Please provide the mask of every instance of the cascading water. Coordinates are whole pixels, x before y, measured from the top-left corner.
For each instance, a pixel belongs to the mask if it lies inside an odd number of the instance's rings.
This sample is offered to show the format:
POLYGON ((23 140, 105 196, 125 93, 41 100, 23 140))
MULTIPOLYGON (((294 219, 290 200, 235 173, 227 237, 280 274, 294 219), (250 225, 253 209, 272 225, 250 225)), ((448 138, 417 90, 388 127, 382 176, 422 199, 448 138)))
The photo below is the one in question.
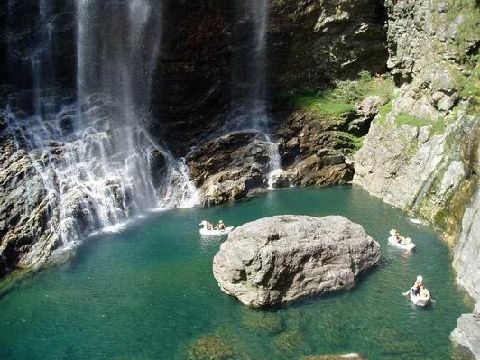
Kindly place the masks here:
POLYGON ((266 107, 266 87, 265 83, 266 63, 266 32, 268 13, 267 0, 251 0, 245 1, 237 0, 235 10, 236 15, 235 32, 240 44, 245 37, 248 41, 248 46, 239 46, 234 55, 234 67, 232 97, 233 101, 231 114, 225 126, 226 131, 252 130, 262 133, 269 146, 270 165, 268 178, 269 188, 273 187, 273 176, 281 170, 281 159, 277 144, 271 140, 271 130, 270 121, 266 107))
POLYGON ((189 180, 188 170, 183 161, 176 161, 164 146, 153 141, 144 129, 145 122, 151 121, 150 103, 152 81, 160 49, 161 33, 161 2, 152 0, 76 0, 77 87, 75 96, 63 96, 64 90, 57 88, 53 64, 55 24, 53 20, 54 0, 40 0, 38 10, 38 36, 30 50, 32 89, 32 111, 28 116, 16 107, 13 95, 6 110, 8 127, 13 135, 18 149, 27 150, 37 171, 41 174, 52 207, 52 217, 57 217, 55 231, 59 238, 58 244, 65 245, 76 243, 84 235, 96 229, 117 224, 149 208, 190 207, 196 203, 196 190, 189 180))

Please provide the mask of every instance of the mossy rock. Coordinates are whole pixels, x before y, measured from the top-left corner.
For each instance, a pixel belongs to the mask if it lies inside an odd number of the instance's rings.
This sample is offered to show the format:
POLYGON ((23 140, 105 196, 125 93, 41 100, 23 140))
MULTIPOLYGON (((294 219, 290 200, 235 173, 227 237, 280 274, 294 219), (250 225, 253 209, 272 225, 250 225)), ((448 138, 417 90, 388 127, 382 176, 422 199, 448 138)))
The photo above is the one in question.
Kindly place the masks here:
POLYGON ((216 360, 239 359, 235 353, 234 347, 219 336, 201 336, 193 342, 189 348, 188 353, 188 360, 216 360))
POLYGON ((284 330, 284 323, 282 319, 278 314, 269 312, 255 311, 249 311, 243 316, 243 321, 246 327, 250 330, 256 334, 263 335, 276 335, 280 333, 284 330))

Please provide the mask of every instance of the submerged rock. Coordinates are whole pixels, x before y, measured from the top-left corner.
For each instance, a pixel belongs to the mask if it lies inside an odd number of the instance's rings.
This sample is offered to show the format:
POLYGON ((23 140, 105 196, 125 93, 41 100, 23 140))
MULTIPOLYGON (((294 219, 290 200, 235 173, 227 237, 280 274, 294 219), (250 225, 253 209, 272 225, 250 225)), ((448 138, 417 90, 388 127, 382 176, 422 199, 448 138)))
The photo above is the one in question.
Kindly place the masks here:
POLYGON ((300 358, 300 360, 340 360, 344 359, 359 360, 365 359, 366 358, 362 355, 355 353, 349 353, 347 354, 326 355, 311 355, 305 356, 300 358))
POLYGON ((380 246, 365 231, 362 227, 341 216, 331 216, 320 218, 304 216, 277 216, 257 220, 237 228, 231 233, 214 258, 213 263, 213 273, 219 285, 224 292, 237 298, 248 307, 263 307, 294 300, 306 296, 347 289, 353 286, 358 275, 378 263, 380 256, 380 246))
POLYGON ((219 360, 236 358, 234 348, 229 344, 225 340, 218 336, 202 336, 195 341, 190 347, 188 353, 188 360, 219 360))

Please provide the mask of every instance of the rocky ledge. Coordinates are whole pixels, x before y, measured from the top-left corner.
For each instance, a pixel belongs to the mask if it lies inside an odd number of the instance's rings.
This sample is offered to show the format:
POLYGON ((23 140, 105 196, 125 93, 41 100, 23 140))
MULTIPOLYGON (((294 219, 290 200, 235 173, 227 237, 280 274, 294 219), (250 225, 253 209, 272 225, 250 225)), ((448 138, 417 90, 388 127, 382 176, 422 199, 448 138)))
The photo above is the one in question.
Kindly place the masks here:
POLYGON ((232 132, 210 140, 205 141, 195 148, 187 157, 191 177, 200 192, 202 205, 209 206, 217 205, 228 201, 246 197, 259 190, 267 187, 266 173, 268 173, 272 150, 272 144, 266 141, 265 135, 254 131, 232 132))
POLYGON ((247 306, 256 308, 269 306, 294 300, 306 296, 337 291, 350 288, 354 285, 357 276, 378 263, 380 256, 380 246, 365 231, 362 227, 341 216, 330 216, 321 218, 302 216, 277 216, 257 220, 239 227, 229 234, 227 241, 222 244, 213 261, 213 273, 221 289, 228 294, 237 298, 247 306))
POLYGON ((464 314, 459 318, 457 320, 457 328, 451 333, 450 338, 458 345, 466 349, 474 355, 475 359, 479 359, 480 357, 480 306, 477 304, 476 308, 473 314, 464 314))

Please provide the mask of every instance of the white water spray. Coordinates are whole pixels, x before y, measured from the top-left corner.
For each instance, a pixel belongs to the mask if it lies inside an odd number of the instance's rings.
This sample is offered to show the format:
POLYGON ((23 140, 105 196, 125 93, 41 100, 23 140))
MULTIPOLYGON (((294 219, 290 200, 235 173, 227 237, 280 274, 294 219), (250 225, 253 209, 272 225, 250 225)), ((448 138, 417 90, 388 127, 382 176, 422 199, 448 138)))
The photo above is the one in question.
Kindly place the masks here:
POLYGON ((270 120, 266 108, 266 53, 268 8, 267 0, 236 0, 236 31, 241 39, 244 32, 251 32, 250 38, 253 43, 250 52, 245 53, 243 47, 234 55, 234 88, 232 94, 233 102, 230 117, 225 126, 225 131, 233 131, 252 130, 262 133, 269 146, 269 155, 270 161, 269 165, 268 184, 270 189, 274 187, 275 175, 281 172, 281 159, 277 143, 272 142, 270 120))
POLYGON ((153 141, 144 128, 144 123, 153 120, 150 108, 152 83, 160 49, 162 22, 161 2, 150 0, 76 0, 77 42, 77 100, 59 103, 54 89, 48 89, 54 85, 53 58, 54 24, 50 22, 54 0, 40 0, 39 5, 39 17, 41 31, 31 55, 33 88, 32 104, 33 114, 24 116, 7 107, 8 126, 14 137, 17 148, 28 152, 36 169, 41 175, 57 220, 54 230, 58 235, 58 242, 65 248, 77 243, 87 234, 99 228, 113 227, 150 208, 191 207, 197 202, 197 191, 189 179, 188 169, 184 162, 175 160, 166 147, 153 141))

